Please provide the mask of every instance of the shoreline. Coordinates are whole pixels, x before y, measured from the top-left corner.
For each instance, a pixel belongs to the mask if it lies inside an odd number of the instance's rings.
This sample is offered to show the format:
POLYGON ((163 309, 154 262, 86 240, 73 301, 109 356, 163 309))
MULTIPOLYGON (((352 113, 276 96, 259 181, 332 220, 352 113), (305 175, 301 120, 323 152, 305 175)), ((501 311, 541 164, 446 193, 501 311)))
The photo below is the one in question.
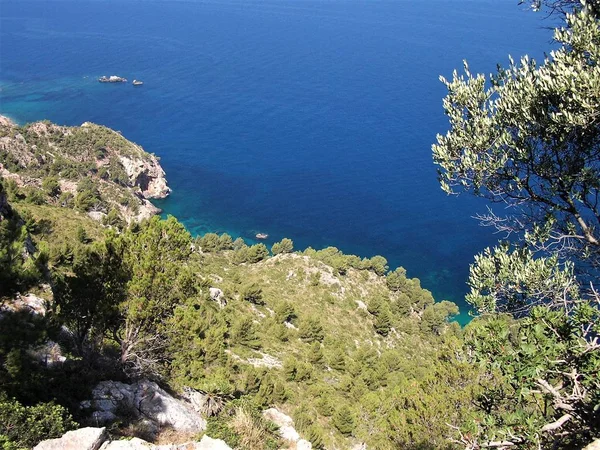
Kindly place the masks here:
MULTIPOLYGON (((241 237, 250 244, 264 243, 268 248, 283 237, 287 237, 297 242, 303 242, 302 246, 297 247, 304 249, 310 247, 317 249, 321 249, 332 246, 343 249, 344 254, 360 256, 360 258, 371 257, 377 254, 375 250, 370 252, 348 249, 348 246, 333 240, 318 243, 314 240, 303 238, 294 239, 288 235, 279 232, 275 229, 269 229, 269 237, 265 240, 256 238, 254 230, 261 228, 258 223, 249 228, 236 226, 233 220, 232 226, 210 226, 211 224, 201 219, 197 224, 195 217, 184 219, 185 215, 178 214, 179 207, 174 202, 174 198, 170 195, 167 199, 148 199, 149 203, 163 212, 157 214, 162 218, 172 215, 180 221, 193 236, 216 232, 221 233, 226 232, 234 238, 241 237), (165 202, 170 203, 169 207, 165 207, 165 202)), ((428 273, 413 273, 416 271, 410 269, 410 260, 391 256, 394 260, 398 260, 397 264, 407 269, 413 278, 417 278, 421 281, 422 287, 432 292, 436 301, 449 300, 459 305, 459 314, 452 320, 464 327, 474 318, 468 313, 471 311, 463 296, 456 296, 457 293, 446 294, 440 293, 436 287, 437 283, 427 283, 427 278, 433 275, 435 271, 428 273)), ((17 126, 23 126, 27 124, 50 119, 38 119, 28 122, 16 120, 14 114, 6 114, 0 111, 0 116, 6 117, 17 126)), ((387 259, 386 253, 379 253, 379 254, 387 259)), ((390 268, 395 268, 395 264, 390 264, 390 268)), ((68 126, 82 126, 80 125, 64 125, 68 126)), ((122 135, 127 139, 126 135, 122 135)))

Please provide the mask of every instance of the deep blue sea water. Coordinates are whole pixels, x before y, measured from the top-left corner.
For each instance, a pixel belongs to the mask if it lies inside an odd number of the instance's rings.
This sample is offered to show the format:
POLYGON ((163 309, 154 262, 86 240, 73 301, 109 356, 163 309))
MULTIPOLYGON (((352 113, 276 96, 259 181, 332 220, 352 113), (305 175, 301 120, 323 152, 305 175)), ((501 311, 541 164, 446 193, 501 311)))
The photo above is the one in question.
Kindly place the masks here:
POLYGON ((474 71, 490 73, 498 63, 507 64, 507 54, 541 57, 550 44, 549 22, 517 5, 517 0, 263 0, 154 1, 136 0, 0 1, 0 111, 21 123, 43 119, 72 126, 89 120, 108 126, 160 156, 174 194, 158 206, 181 219, 192 233, 225 232, 252 240, 257 231, 269 233, 268 245, 286 236, 293 239, 297 248, 336 246, 345 252, 368 256, 382 254, 395 266, 402 265, 439 299, 451 299, 467 311, 464 301, 468 268, 474 254, 497 240, 490 229, 479 227, 472 215, 485 210, 485 203, 469 196, 448 197, 439 190, 430 150, 436 134, 448 129, 441 105, 445 91, 437 75, 450 76, 466 57, 474 71), (99 84, 97 77, 112 74, 144 80, 144 87, 99 84))

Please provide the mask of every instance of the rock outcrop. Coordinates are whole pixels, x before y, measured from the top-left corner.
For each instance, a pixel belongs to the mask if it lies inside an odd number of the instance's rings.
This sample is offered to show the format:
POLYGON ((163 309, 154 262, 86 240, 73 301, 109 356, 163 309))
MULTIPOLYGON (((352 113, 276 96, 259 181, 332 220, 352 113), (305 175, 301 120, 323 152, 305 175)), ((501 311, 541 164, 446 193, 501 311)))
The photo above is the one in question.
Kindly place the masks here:
POLYGON ((103 76, 98 79, 99 82, 104 83, 123 83, 127 82, 127 79, 119 76, 113 75, 109 76, 103 76))
POLYGON ((160 165, 156 157, 153 155, 146 154, 145 158, 126 156, 120 156, 120 160, 129 178, 132 185, 139 188, 144 198, 160 199, 165 198, 170 194, 171 190, 167 185, 165 172, 160 165))
POLYGON ((217 439, 213 439, 205 435, 199 442, 190 442, 182 444, 171 444, 155 445, 138 438, 134 438, 130 440, 109 440, 105 428, 84 428, 68 432, 60 438, 47 440, 42 442, 35 447, 34 450, 233 450, 224 441, 217 439))
MULTIPOLYGON (((102 219, 109 210, 114 209, 128 222, 144 219, 161 212, 148 200, 166 198, 171 191, 167 184, 165 173, 155 155, 146 152, 138 145, 124 138, 119 132, 88 122, 78 127, 58 126, 47 121, 39 122, 20 127, 0 115, 0 176, 13 181, 20 187, 41 189, 43 180, 39 175, 57 167, 61 168, 57 176, 61 192, 77 196, 79 183, 84 178, 93 179, 102 200, 91 212, 98 213, 96 218, 102 219)), ((60 202, 57 194, 51 201, 59 206, 60 202)), ((0 198, 0 217, 2 214, 2 198, 0 198)))
POLYGON ((108 424, 118 418, 118 411, 126 411, 137 419, 145 421, 151 431, 157 432, 163 427, 168 427, 177 431, 197 433, 203 431, 206 427, 206 422, 196 410, 190 402, 176 398, 168 393, 153 382, 146 380, 143 380, 130 384, 112 381, 105 381, 98 384, 92 393, 92 400, 82 402, 81 407, 91 411, 91 418, 94 423, 100 425, 108 424))
POLYGON ((12 301, 0 305, 0 318, 3 312, 27 312, 33 315, 45 316, 47 310, 46 306, 47 302, 46 300, 34 294, 30 293, 23 295, 17 293, 12 301))
POLYGON ((262 413, 264 417, 278 426, 281 438, 295 445, 296 450, 312 450, 312 445, 309 441, 302 439, 294 427, 293 419, 275 408, 269 408, 262 413))
POLYGON ((105 428, 97 428, 87 427, 68 432, 60 438, 47 440, 43 441, 36 446, 33 450, 97 450, 101 447, 108 437, 105 428))
POLYGON ((220 308, 224 308, 227 304, 223 291, 221 289, 213 287, 209 287, 209 293, 211 300, 217 302, 220 308))
POLYGON ((597 439, 584 448, 583 450, 600 450, 600 439, 597 439))

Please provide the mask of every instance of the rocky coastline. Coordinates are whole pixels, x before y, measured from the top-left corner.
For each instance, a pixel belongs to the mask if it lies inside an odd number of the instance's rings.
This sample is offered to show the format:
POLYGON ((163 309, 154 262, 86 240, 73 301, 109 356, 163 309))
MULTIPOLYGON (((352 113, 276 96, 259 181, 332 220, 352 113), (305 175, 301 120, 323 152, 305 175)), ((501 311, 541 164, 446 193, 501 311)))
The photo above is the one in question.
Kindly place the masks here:
POLYGON ((87 210, 91 218, 101 220, 111 211, 115 211, 127 223, 148 218, 161 212, 150 200, 166 198, 170 193, 165 174, 156 156, 147 152, 140 146, 127 140, 120 133, 87 121, 78 127, 59 126, 47 121, 37 122, 20 127, 8 118, 0 115, 0 177, 13 182, 20 188, 32 191, 43 190, 44 180, 51 178, 56 180, 62 200, 58 198, 49 198, 48 202, 65 203, 64 198, 70 197, 76 199, 83 180, 91 180, 98 191, 99 201, 87 210))

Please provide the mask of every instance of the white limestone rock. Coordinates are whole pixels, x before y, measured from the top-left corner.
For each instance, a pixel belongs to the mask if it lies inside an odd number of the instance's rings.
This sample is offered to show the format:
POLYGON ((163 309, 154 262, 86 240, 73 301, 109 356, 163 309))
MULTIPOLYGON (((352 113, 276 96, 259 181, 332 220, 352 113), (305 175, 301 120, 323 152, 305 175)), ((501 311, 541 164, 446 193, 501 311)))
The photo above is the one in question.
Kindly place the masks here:
POLYGON ((312 450, 312 445, 309 441, 302 439, 301 439, 296 442, 296 450, 312 450))
POLYGON ((223 291, 221 289, 213 287, 210 287, 209 290, 210 299, 218 303, 220 308, 224 308, 227 304, 223 291))
POLYGON ((47 440, 43 441, 34 448, 34 450, 233 450, 223 440, 217 439, 213 439, 205 435, 199 442, 190 442, 182 444, 171 444, 155 445, 138 438, 134 438, 129 440, 121 440, 109 441, 105 428, 82 428, 80 429, 68 432, 60 438, 47 440))
POLYGON ((89 408, 93 410, 92 418, 99 424, 109 423, 115 419, 119 408, 125 408, 138 418, 147 420, 158 427, 168 426, 177 431, 197 433, 203 431, 206 427, 206 422, 189 402, 175 398, 153 382, 146 380, 142 380, 132 384, 128 384, 112 381, 105 381, 98 384, 92 393, 92 400, 81 404, 82 408, 89 408))
POLYGON ((107 439, 107 434, 105 428, 97 428, 87 427, 67 432, 60 438, 47 440, 43 441, 36 446, 33 450, 98 450, 107 439))
POLYGON ((293 419, 275 408, 270 408, 262 412, 263 416, 268 420, 272 422, 279 427, 279 434, 281 438, 291 443, 296 443, 296 450, 312 450, 312 444, 308 441, 302 439, 294 427, 293 419))
POLYGON ((598 439, 586 446, 583 450, 600 450, 600 439, 598 439))

